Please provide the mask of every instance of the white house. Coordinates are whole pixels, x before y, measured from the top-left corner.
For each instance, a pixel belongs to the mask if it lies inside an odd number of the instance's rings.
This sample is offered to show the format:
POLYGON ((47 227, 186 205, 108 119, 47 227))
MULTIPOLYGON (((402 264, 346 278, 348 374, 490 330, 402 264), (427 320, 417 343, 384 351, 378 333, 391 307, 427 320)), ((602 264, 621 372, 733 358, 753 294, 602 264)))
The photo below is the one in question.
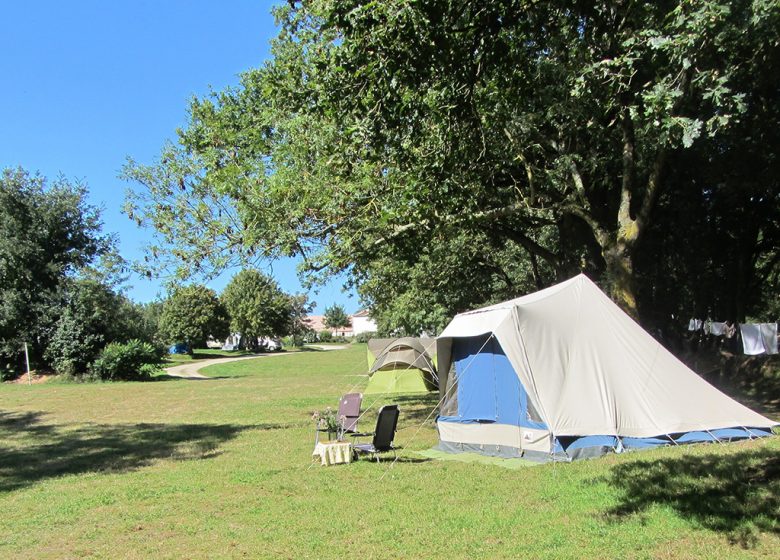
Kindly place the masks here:
POLYGON ((365 332, 377 332, 377 323, 369 316, 369 310, 363 309, 351 316, 353 336, 365 332))

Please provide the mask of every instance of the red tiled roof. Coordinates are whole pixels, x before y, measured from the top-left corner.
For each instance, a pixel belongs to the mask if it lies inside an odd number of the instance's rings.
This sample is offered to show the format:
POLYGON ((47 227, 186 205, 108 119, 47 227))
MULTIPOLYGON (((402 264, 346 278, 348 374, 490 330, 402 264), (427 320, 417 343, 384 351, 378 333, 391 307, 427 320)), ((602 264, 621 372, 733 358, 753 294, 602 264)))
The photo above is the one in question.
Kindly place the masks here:
POLYGON ((336 335, 349 335, 353 332, 353 328, 351 326, 347 327, 331 328, 327 327, 325 324, 323 315, 310 315, 303 320, 313 331, 318 332, 328 331, 332 332, 336 335))

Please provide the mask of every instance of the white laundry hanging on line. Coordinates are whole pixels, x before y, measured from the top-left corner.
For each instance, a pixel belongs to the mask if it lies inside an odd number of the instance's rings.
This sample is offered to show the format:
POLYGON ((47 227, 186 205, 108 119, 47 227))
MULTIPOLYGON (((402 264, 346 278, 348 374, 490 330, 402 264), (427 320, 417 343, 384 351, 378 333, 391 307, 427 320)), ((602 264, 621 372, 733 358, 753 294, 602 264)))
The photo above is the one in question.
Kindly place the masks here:
POLYGON ((758 325, 759 327, 764 348, 767 354, 778 354, 777 327, 777 323, 762 323, 758 325))
POLYGON ((709 330, 711 335, 718 336, 722 336, 726 334, 726 322, 711 322, 709 325, 709 330))
POLYGON ((759 324, 739 324, 742 338, 744 354, 748 355, 757 355, 765 353, 764 343, 759 324))
POLYGON ((688 330, 691 331, 697 331, 702 329, 703 324, 702 320, 698 319, 690 319, 689 324, 688 330))

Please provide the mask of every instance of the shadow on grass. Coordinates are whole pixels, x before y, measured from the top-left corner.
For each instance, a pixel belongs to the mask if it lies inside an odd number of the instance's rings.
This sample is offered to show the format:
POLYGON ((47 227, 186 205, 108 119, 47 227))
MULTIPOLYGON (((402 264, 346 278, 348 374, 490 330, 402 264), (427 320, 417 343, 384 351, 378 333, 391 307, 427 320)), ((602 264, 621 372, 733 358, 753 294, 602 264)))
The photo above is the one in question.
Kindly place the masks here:
POLYGON ((43 414, 35 412, 11 413, 0 411, 0 441, 29 434, 37 436, 47 436, 54 431, 54 427, 50 425, 42 424, 41 421, 43 414))
POLYGON ((731 542, 746 547, 754 546, 758 540, 757 531, 780 533, 780 455, 768 448, 752 451, 724 454, 693 455, 648 461, 634 461, 616 466, 611 471, 608 483, 622 491, 621 503, 608 512, 608 518, 617 521, 628 516, 641 514, 653 506, 671 507, 682 517, 710 530, 726 533, 731 542))
POLYGON ((398 395, 386 395, 387 402, 390 403, 398 404, 401 411, 401 416, 405 424, 409 424, 416 425, 422 423, 425 419, 434 420, 437 414, 434 410, 439 400, 439 392, 426 393, 398 395))
POLYGON ((145 381, 150 382, 179 381, 206 381, 228 379, 236 379, 248 376, 244 375, 215 376, 211 377, 184 377, 165 374, 157 374, 145 381))
POLYGON ((260 354, 256 354, 248 351, 229 351, 206 353, 195 351, 191 357, 193 361, 213 359, 230 358, 260 356, 260 354))
POLYGON ((359 456, 358 461, 376 464, 382 464, 389 465, 394 463, 415 464, 430 462, 433 459, 425 458, 419 458, 407 457, 399 455, 397 459, 391 454, 386 454, 384 455, 380 455, 378 460, 374 457, 363 455, 359 456))
MULTIPOLYGON (((219 455, 220 444, 236 437, 242 430, 262 428, 264 426, 251 426, 196 424, 126 424, 50 425, 42 423, 40 413, 8 413, 0 411, 0 440, 19 444, 0 445, 0 491, 9 491, 29 486, 49 478, 90 472, 107 473, 131 471, 146 466, 159 459, 186 460, 208 458, 219 455)), ((278 425, 269 425, 267 429, 277 429, 278 425)))

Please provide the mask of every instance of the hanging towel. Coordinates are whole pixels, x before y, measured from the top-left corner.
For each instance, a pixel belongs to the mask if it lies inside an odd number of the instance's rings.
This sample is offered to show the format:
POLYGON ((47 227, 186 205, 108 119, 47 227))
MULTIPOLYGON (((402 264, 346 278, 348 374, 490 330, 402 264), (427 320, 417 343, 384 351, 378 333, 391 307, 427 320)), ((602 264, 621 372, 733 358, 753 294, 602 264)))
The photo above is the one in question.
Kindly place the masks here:
POLYGON ((739 324, 742 338, 744 353, 747 355, 758 355, 764 353, 765 349, 760 327, 760 324, 739 324))
POLYGON ((778 354, 777 327, 777 323, 759 323, 760 332, 764 348, 767 354, 778 354))
POLYGON ((722 336, 726 334, 726 322, 710 322, 710 333, 715 336, 722 336))
POLYGON ((703 325, 702 320, 698 319, 690 319, 689 324, 688 330, 691 331, 696 331, 701 330, 703 325))

